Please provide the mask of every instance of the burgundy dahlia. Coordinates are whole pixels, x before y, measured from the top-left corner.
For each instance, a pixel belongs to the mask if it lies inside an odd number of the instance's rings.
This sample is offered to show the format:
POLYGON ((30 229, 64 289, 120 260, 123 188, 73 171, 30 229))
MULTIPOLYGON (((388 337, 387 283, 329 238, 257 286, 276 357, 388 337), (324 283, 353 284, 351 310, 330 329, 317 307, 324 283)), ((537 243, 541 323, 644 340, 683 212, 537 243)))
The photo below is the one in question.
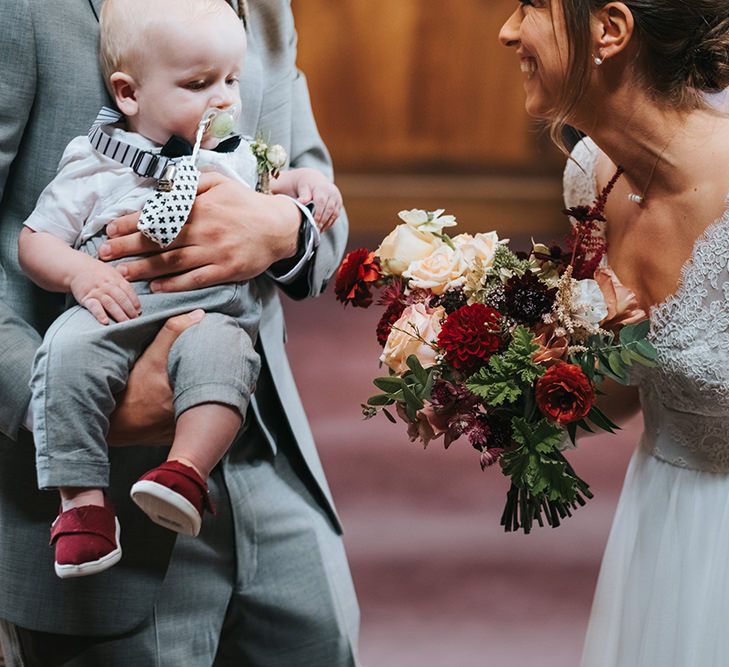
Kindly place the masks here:
POLYGON ((486 363, 492 355, 498 351, 501 345, 500 312, 490 307, 477 303, 470 305, 462 306, 447 317, 438 336, 438 345, 444 353, 448 364, 466 374, 471 374, 486 363))

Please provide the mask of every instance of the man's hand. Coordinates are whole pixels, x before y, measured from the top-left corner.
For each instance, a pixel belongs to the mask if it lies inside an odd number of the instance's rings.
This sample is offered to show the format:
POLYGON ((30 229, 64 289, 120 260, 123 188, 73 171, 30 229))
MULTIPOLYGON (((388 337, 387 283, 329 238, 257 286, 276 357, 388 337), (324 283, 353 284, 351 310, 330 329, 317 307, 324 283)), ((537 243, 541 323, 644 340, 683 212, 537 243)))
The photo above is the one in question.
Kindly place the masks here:
POLYGON ((196 310, 189 313, 170 318, 132 368, 126 388, 117 398, 117 406, 110 418, 110 429, 107 439, 111 446, 130 445, 170 444, 174 433, 174 412, 167 368, 168 356, 171 348, 178 336, 189 327, 200 322, 206 314, 201 310, 196 310))
POLYGON ((151 289, 156 292, 182 291, 231 282, 240 282, 263 274, 274 262, 295 255, 300 216, 298 208, 288 198, 257 193, 244 185, 214 172, 202 174, 196 199, 190 217, 177 238, 168 248, 163 250, 137 230, 138 212, 118 219, 106 226, 109 240, 101 246, 99 256, 103 261, 142 254, 146 257, 121 264, 116 268, 128 281, 151 280, 151 289))
POLYGON ((117 322, 128 320, 138 317, 141 312, 141 305, 135 290, 129 282, 121 276, 118 270, 95 259, 91 259, 81 272, 77 273, 70 281, 69 288, 77 302, 89 311, 102 324, 106 325, 110 323, 110 317, 117 322))

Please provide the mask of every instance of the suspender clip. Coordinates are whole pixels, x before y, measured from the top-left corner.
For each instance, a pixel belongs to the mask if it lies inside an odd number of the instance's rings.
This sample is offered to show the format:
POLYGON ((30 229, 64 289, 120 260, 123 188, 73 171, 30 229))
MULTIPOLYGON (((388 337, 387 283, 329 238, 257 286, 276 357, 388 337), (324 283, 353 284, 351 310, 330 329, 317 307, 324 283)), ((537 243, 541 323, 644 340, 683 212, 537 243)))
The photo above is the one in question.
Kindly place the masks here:
POLYGON ((160 159, 158 155, 144 151, 139 151, 133 161, 131 167, 137 174, 143 177, 153 177, 160 159), (144 170, 141 170, 142 159, 149 158, 149 162, 144 170))
POLYGON ((172 189, 175 176, 176 168, 175 164, 171 162, 164 169, 158 181, 156 188, 157 191, 170 192, 172 189))

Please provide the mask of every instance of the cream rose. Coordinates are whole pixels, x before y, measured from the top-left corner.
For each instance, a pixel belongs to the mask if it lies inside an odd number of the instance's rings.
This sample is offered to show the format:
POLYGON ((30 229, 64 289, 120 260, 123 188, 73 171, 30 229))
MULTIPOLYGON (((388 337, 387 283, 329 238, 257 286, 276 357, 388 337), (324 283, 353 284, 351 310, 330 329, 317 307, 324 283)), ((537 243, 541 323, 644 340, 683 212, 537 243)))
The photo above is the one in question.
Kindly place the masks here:
POLYGON ((419 360, 422 366, 426 368, 434 365, 436 360, 436 350, 418 338, 421 338, 428 343, 435 343, 441 328, 441 323, 446 315, 444 307, 429 308, 423 303, 419 303, 406 307, 401 316, 393 325, 380 359, 384 363, 396 373, 401 374, 408 370, 406 361, 409 356, 414 354, 419 360))
POLYGON ((412 262, 406 271, 402 275, 410 280, 410 288, 418 288, 429 289, 438 296, 448 289, 461 286, 465 281, 465 274, 468 269, 468 265, 462 253, 457 249, 452 249, 449 245, 443 244, 431 254, 423 259, 412 262))
POLYGON ((443 244, 442 240, 428 232, 422 232, 407 224, 401 224, 396 227, 383 241, 375 253, 381 259, 381 267, 384 273, 389 275, 400 276, 413 262, 427 257, 443 244))
POLYGON ((488 268, 492 266, 497 247, 501 244, 509 241, 507 240, 500 241, 496 232, 492 231, 487 233, 478 233, 474 236, 466 233, 458 235, 452 239, 455 246, 462 254, 467 262, 470 263, 477 259, 481 261, 484 268, 488 268))

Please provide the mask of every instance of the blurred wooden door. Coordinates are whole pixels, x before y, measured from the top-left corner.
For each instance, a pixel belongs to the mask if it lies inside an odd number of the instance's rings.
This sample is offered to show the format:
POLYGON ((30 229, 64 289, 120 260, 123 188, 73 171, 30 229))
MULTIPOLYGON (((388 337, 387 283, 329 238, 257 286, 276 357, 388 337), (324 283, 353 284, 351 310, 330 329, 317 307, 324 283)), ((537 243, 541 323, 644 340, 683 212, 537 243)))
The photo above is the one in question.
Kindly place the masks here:
MULTIPOLYGON (((417 180, 419 174, 437 175, 437 183, 454 183, 452 175, 470 175, 468 191, 486 206, 495 198, 509 198, 511 208, 496 215, 504 225, 517 207, 522 216, 526 211, 520 196, 551 204, 559 201, 558 169, 562 161, 524 112, 522 76, 513 50, 502 47, 497 36, 503 22, 517 6, 516 0, 296 0, 292 1, 299 34, 299 66, 307 75, 319 127, 333 154, 338 173, 342 174, 350 213, 358 191, 372 205, 387 198, 387 207, 396 203, 383 190, 394 174, 407 174, 407 181, 395 189, 410 188, 413 200, 427 199, 429 194, 448 198, 448 192, 433 193, 433 180, 417 180), (351 175, 369 174, 364 181, 351 175)), ((551 213, 533 213, 537 226, 552 226, 557 218, 551 213)))

